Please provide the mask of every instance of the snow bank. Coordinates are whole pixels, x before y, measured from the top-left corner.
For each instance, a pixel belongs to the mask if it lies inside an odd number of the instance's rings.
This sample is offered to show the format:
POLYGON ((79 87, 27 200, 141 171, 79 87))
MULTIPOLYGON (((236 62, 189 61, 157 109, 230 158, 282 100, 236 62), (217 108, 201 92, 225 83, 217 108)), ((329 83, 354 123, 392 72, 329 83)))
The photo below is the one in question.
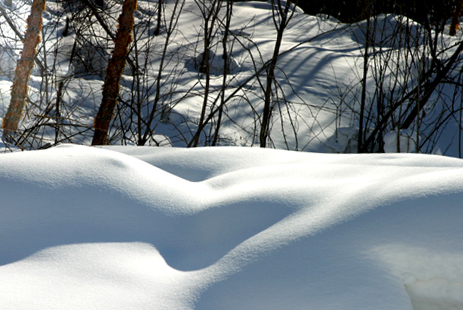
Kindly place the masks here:
POLYGON ((0 308, 5 309, 269 309, 433 309, 429 300, 451 309, 461 309, 461 283, 463 248, 463 210, 460 203, 462 196, 463 162, 458 159, 425 155, 401 154, 364 155, 332 155, 251 148, 200 148, 196 149, 120 147, 95 148, 63 144, 53 149, 0 155, 0 308))

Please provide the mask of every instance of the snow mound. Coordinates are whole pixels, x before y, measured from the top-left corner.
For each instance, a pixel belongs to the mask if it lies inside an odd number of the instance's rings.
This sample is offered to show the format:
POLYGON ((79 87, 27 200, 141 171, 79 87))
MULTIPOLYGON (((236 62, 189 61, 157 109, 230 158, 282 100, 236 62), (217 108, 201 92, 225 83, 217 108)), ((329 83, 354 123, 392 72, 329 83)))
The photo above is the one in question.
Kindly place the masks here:
POLYGON ((99 148, 70 145, 63 145, 47 150, 0 154, 0 308, 5 309, 279 309, 426 309, 461 309, 461 296, 463 213, 462 204, 463 160, 438 156, 407 154, 344 155, 291 152, 265 149, 224 147, 191 149, 138 147, 109 147, 99 148))
MULTIPOLYGON (((230 56, 228 60, 228 68, 229 69, 225 70, 225 65, 223 57, 217 56, 214 51, 210 50, 209 53, 209 70, 210 74, 215 75, 223 75, 226 70, 228 74, 237 74, 240 70, 240 66, 234 58, 230 56)), ((201 53, 193 59, 194 67, 198 72, 205 73, 205 66, 204 53, 201 53)))
POLYGON ((386 153, 390 153, 401 152, 409 153, 416 152, 417 141, 419 138, 416 133, 410 130, 400 130, 399 132, 395 131, 388 132, 384 136, 384 149, 386 153), (398 142, 399 139, 400 145, 398 142))
MULTIPOLYGON (((370 36, 371 44, 383 47, 397 48, 405 46, 414 46, 425 43, 423 38, 426 34, 424 28, 419 24, 409 18, 408 17, 394 14, 381 14, 370 19, 370 36)), ((365 19, 364 21, 357 23, 353 30, 353 39, 364 44, 367 31, 367 22, 365 19)))

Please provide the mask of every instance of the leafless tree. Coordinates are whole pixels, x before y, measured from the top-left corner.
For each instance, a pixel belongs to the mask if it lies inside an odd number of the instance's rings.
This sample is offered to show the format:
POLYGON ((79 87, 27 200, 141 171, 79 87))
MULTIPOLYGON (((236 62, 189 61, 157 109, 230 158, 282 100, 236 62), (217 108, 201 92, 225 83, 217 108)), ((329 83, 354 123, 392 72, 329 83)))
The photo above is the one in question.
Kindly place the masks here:
POLYGON ((119 83, 125 64, 128 54, 128 47, 132 39, 131 33, 133 28, 134 20, 134 12, 137 7, 137 0, 125 0, 121 14, 119 18, 119 27, 116 37, 115 46, 112 57, 108 65, 105 82, 103 89, 103 98, 97 115, 94 122, 95 132, 92 142, 92 145, 96 145, 107 144, 107 139, 109 126, 114 114, 117 104, 117 100, 119 93, 119 83))
POLYGON ((274 25, 277 31, 277 35, 272 57, 266 71, 267 76, 266 80, 264 98, 264 109, 263 107, 260 135, 260 146, 264 148, 266 147, 270 129, 270 122, 273 108, 272 91, 272 87, 275 82, 275 70, 279 55, 284 32, 295 11, 293 7, 292 9, 293 3, 289 0, 283 3, 283 0, 272 0, 272 16, 274 25))
POLYGON ((12 142, 15 134, 26 103, 26 99, 28 92, 28 83, 31 73, 36 53, 36 48, 40 41, 40 33, 42 26, 42 13, 45 7, 46 3, 44 0, 34 0, 31 7, 31 13, 28 19, 28 26, 24 40, 24 47, 20 59, 17 64, 11 95, 11 100, 8 109, 8 111, 3 120, 3 139, 12 142))

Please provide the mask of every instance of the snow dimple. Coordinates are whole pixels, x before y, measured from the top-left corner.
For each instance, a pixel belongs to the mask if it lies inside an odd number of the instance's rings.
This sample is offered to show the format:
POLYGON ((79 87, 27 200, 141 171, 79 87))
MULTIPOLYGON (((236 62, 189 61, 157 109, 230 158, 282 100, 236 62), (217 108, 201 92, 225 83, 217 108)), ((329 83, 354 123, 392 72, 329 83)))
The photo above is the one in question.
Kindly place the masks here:
POLYGON ((194 270, 204 268, 214 263, 239 244, 273 225, 289 214, 292 209, 263 197, 265 192, 244 194, 230 189, 235 183, 221 188, 227 195, 205 183, 192 183, 138 159, 116 152, 80 146, 64 145, 50 150, 19 155, 20 160, 4 161, 3 168, 12 172, 7 180, 0 178, 3 189, 11 193, 18 192, 19 196, 11 195, 3 199, 7 205, 16 205, 15 209, 0 209, 0 231, 12 238, 0 239, 0 247, 13 249, 7 253, 0 253, 0 264, 6 264, 23 258, 42 248, 76 243, 128 241, 139 241, 154 244, 170 266, 183 270, 194 270), (15 244, 11 243, 15 236, 22 236, 15 244), (155 232, 159 230, 169 233, 159 235, 155 232), (30 196, 37 197, 30 204, 30 196), (26 191, 31 196, 21 195, 26 191), (22 216, 29 213, 30 218, 22 216), (14 221, 14 228, 9 223, 14 221))
POLYGON ((243 201, 215 206, 196 214, 190 216, 177 218, 175 222, 176 229, 165 242, 156 245, 162 255, 170 266, 176 269, 185 271, 198 270, 212 265, 240 244, 267 229, 288 215, 291 210, 280 205, 267 202, 249 202, 243 201))

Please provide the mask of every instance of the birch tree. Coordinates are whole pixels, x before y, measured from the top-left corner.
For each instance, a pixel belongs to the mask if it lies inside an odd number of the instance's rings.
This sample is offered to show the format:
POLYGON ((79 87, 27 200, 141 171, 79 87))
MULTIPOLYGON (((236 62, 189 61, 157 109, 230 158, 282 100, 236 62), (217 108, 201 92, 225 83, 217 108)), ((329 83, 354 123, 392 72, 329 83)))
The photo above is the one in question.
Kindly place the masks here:
POLYGON ((28 83, 32 70, 37 51, 37 47, 40 42, 40 32, 42 28, 42 14, 46 5, 46 0, 34 0, 31 7, 31 13, 27 20, 27 30, 23 41, 24 45, 22 53, 15 70, 15 74, 11 94, 11 98, 8 110, 3 120, 2 129, 3 127, 3 139, 7 141, 14 141, 14 136, 18 128, 18 125, 25 107, 28 90, 28 83))
POLYGON ((103 145, 107 143, 109 125, 113 117, 117 102, 120 87, 119 83, 129 52, 128 48, 132 38, 132 33, 134 22, 134 12, 137 7, 137 0, 125 0, 119 20, 119 26, 115 42, 115 47, 111 58, 108 64, 103 91, 103 98, 97 115, 94 122, 95 131, 91 145, 103 145))

